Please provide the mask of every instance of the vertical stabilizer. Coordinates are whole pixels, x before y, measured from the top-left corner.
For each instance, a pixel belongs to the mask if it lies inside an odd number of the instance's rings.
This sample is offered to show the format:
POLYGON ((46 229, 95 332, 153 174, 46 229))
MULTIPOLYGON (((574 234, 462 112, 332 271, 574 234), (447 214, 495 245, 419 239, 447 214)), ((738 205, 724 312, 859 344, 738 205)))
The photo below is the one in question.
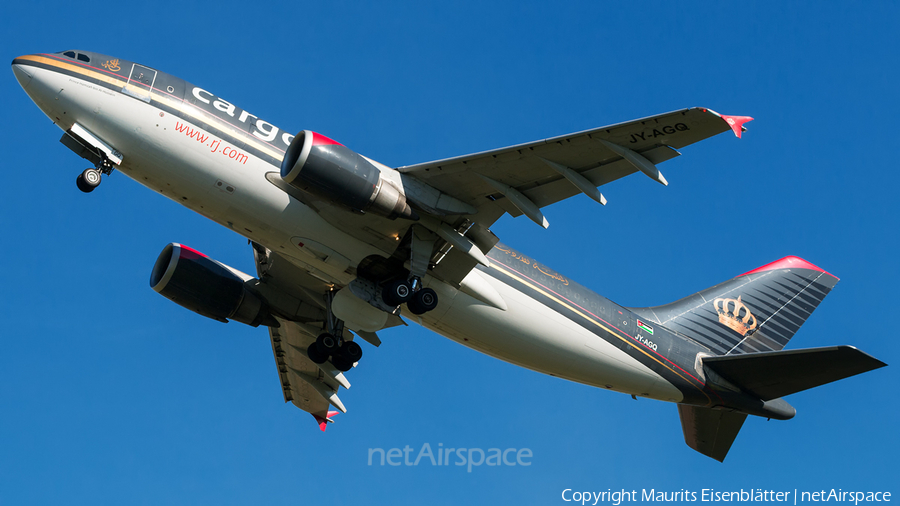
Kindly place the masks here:
POLYGON ((703 407, 684 405, 678 405, 678 409, 686 442, 690 447, 703 454, 722 462, 726 456, 741 428, 747 416, 746 414, 711 409, 703 407))
POLYGON ((836 284, 839 279, 803 259, 791 256, 779 260, 667 305, 644 308, 630 308, 635 312, 690 338, 709 348, 714 355, 728 355, 781 350, 836 284))

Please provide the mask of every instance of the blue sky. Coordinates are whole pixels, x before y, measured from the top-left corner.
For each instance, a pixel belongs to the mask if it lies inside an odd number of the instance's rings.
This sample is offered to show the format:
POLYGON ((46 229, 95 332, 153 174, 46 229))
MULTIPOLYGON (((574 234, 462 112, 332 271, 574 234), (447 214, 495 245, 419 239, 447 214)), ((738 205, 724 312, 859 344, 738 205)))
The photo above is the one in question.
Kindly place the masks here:
MULTIPOLYGON (((756 117, 741 141, 727 133, 682 150, 683 156, 662 165, 669 188, 637 175, 602 188, 610 203, 604 209, 582 195, 545 209, 551 228, 543 231, 525 218, 504 218, 492 228, 502 240, 621 304, 643 306, 671 301, 789 254, 801 256, 843 279, 788 346, 794 348, 850 343, 890 364, 897 364, 897 204, 898 30, 900 8, 894 3, 541 3, 294 3, 277 6, 231 2, 94 3, 6 2, 0 9, 5 56, 79 48, 137 61, 184 78, 288 130, 314 129, 388 165, 405 165, 543 138, 691 106, 756 117)), ((894 472, 898 446, 897 365, 789 397, 799 414, 787 423, 748 418, 724 465, 702 456, 685 446, 675 406, 621 395, 548 377, 484 356, 416 326, 387 332, 350 377, 354 387, 340 396, 350 410, 322 435, 309 415, 283 402, 265 330, 204 319, 155 294, 147 283, 152 262, 167 242, 183 242, 243 271, 254 272, 247 241, 116 173, 91 195, 80 194, 73 181, 86 164, 56 141, 62 133, 27 98, 10 71, 2 81, 5 182, 0 190, 0 225, 4 231, 0 280, 0 504, 189 504, 304 503, 562 504, 561 490, 653 489, 897 490, 894 472), (368 467, 367 449, 424 445, 532 449, 529 467, 368 467)))

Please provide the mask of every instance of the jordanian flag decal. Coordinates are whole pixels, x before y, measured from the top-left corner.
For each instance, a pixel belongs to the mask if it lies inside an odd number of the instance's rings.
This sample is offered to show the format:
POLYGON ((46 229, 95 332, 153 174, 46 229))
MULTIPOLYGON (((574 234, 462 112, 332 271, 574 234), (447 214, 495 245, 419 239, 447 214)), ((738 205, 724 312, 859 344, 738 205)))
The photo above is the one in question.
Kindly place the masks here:
POLYGON ((642 321, 638 319, 637 320, 637 324, 638 328, 642 329, 649 333, 651 335, 653 335, 653 328, 642 321))

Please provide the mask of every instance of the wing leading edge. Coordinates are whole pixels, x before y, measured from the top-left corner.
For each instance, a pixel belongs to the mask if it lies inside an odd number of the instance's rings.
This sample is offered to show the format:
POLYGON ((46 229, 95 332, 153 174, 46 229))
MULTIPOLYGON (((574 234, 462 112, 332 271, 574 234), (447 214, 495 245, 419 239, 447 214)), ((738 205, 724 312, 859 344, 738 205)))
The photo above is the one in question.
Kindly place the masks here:
POLYGON ((487 228, 506 211, 514 217, 524 214, 540 225, 545 226, 546 221, 538 209, 581 193, 603 204, 607 199, 593 189, 638 171, 661 183, 668 184, 655 165, 680 155, 677 149, 729 130, 739 137, 750 117, 721 115, 707 108, 690 108, 622 123, 508 147, 397 168, 401 173, 413 176, 435 188, 479 210, 473 220, 487 228))

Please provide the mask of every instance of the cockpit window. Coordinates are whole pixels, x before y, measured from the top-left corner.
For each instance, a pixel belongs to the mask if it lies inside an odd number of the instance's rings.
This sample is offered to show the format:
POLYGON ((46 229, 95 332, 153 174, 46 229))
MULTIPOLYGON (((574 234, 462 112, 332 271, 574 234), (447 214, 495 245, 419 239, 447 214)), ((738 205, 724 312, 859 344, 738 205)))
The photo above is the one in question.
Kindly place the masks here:
POLYGON ((90 62, 90 58, 88 55, 78 52, 70 50, 71 51, 67 51, 60 53, 65 56, 73 59, 77 59, 79 61, 87 63, 90 62))

